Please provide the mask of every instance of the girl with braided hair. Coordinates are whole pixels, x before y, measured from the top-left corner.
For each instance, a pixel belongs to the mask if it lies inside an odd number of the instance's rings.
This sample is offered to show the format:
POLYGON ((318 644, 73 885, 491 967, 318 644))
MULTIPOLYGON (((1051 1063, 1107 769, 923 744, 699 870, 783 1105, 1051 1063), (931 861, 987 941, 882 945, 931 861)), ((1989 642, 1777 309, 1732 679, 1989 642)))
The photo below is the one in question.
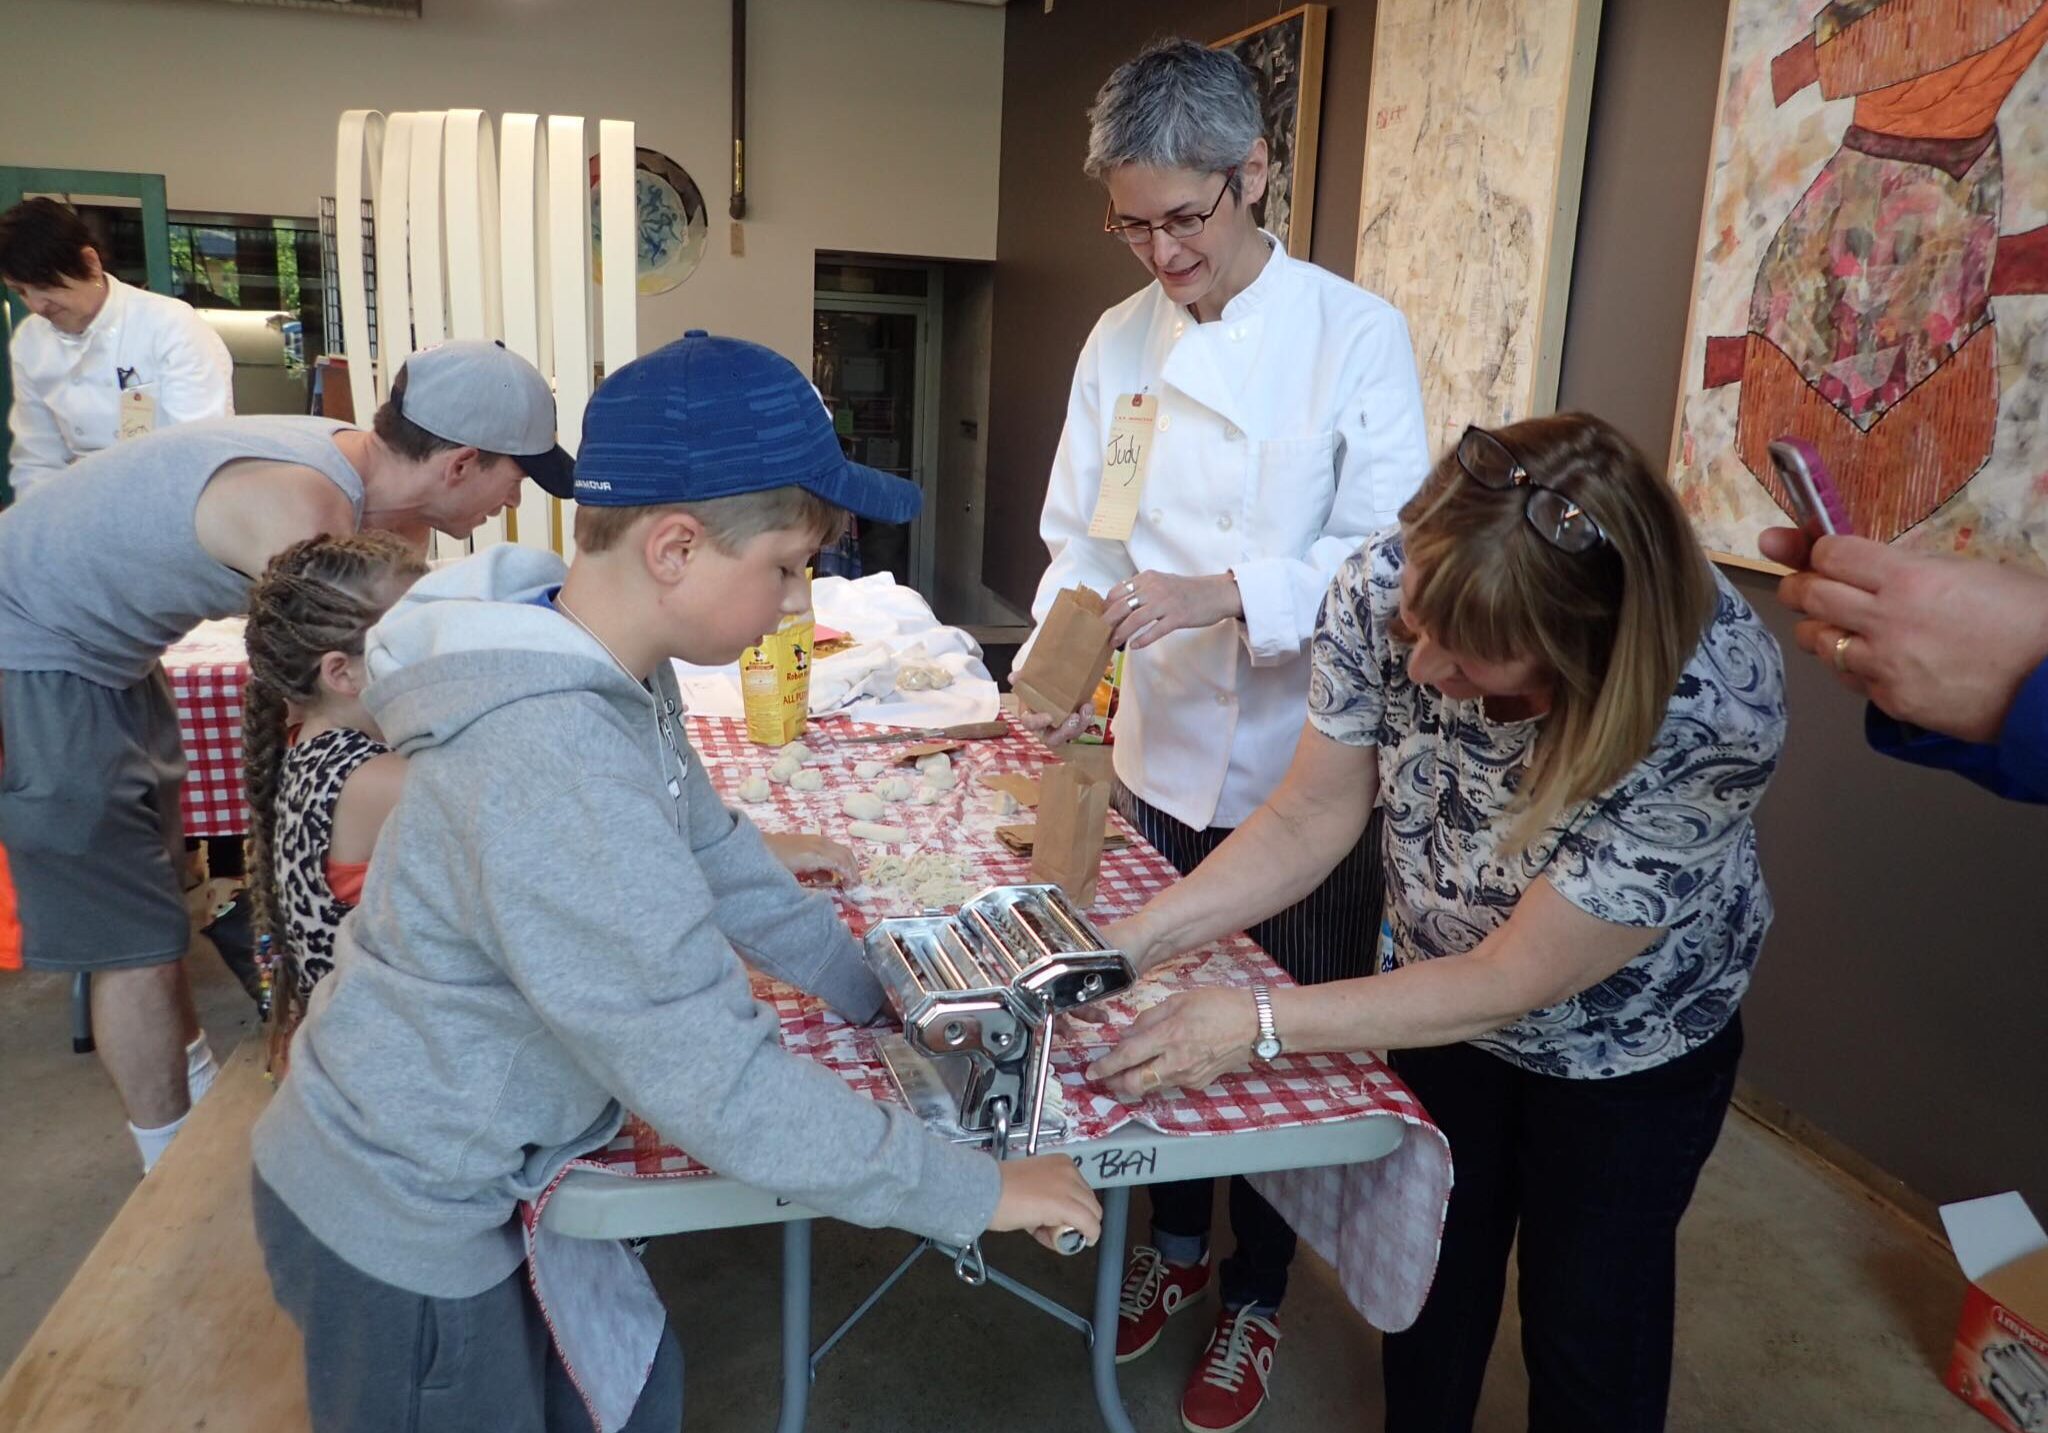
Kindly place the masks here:
POLYGON ((389 533, 369 532, 304 540, 277 554, 251 592, 246 637, 251 673, 244 700, 243 745, 251 823, 248 850, 249 892, 259 945, 266 936, 272 956, 270 1070, 282 1079, 290 1038, 315 984, 332 969, 334 936, 342 918, 358 901, 373 846, 402 789, 406 759, 383 744, 377 725, 363 706, 365 638, 370 628, 426 569, 420 553, 389 533))

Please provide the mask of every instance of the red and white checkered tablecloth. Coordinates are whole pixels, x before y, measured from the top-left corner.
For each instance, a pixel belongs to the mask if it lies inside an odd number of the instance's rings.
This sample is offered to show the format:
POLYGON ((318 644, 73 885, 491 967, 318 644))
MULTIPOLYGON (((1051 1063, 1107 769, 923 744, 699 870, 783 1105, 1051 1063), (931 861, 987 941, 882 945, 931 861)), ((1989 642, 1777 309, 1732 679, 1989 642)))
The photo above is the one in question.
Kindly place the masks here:
POLYGON ((182 804, 185 834, 190 837, 223 837, 243 834, 248 826, 242 767, 242 691, 249 675, 240 619, 205 623, 170 648, 162 658, 179 715, 181 736, 188 764, 182 804))
MULTIPOLYGON (((1335 1268, 1354 1306, 1380 1328, 1401 1329, 1413 1321, 1432 1281, 1452 1174, 1448 1145, 1413 1095, 1383 1063, 1369 1055, 1289 1055, 1261 1071, 1233 1073, 1202 1091, 1171 1090, 1126 1103, 1086 1080, 1082 1071, 1109 1043, 1078 1027, 1054 1053, 1054 1067, 1076 1139, 1101 1139, 1133 1119, 1167 1135, 1206 1136, 1359 1118, 1393 1118, 1408 1128, 1393 1155, 1363 1164, 1259 1177, 1269 1199, 1335 1268)), ((856 762, 887 759, 912 743, 845 743, 857 729, 842 720, 814 724, 803 739, 826 774, 824 790, 806 794, 778 784, 765 804, 741 804, 732 796, 742 778, 769 767, 776 753, 748 742, 739 721, 691 718, 689 734, 720 792, 769 831, 816 831, 847 840, 840 804, 847 792, 873 787, 852 771, 856 762)), ((1015 733, 1001 740, 973 742, 952 755, 960 783, 937 805, 896 804, 886 819, 913 831, 914 843, 898 853, 942 852, 964 859, 977 886, 1028 882, 1030 859, 1010 853, 993 835, 999 823, 992 793, 974 778, 1002 772, 1035 772, 1046 763, 1043 747, 1015 733)), ((851 1026, 810 996, 757 974, 756 993, 780 1016, 784 1048, 816 1059, 873 1099, 901 1102, 869 1030, 851 1026)), ((1177 959, 1106 1005, 1116 1019, 1100 1030, 1111 1032, 1173 991, 1201 986, 1292 983, 1263 951, 1241 934, 1177 959)), ((1131 844, 1104 853, 1093 917, 1103 922, 1135 910, 1177 878, 1169 864, 1116 816, 1131 844)), ((571 1166, 642 1178, 686 1178, 710 1172, 631 1118, 610 1145, 571 1166)), ((857 935, 876 919, 905 913, 900 895, 861 888, 834 894, 842 914, 857 935)), ((867 859, 881 848, 849 841, 867 859)), ((528 1213, 536 1224, 548 1193, 528 1213)))
MULTIPOLYGON (((1370 1321, 1385 1329, 1405 1328, 1418 1313, 1433 1275, 1452 1175, 1448 1145, 1412 1095, 1377 1058, 1340 1055, 1286 1056, 1269 1070, 1231 1074, 1203 1092, 1168 1091, 1128 1104, 1086 1081, 1081 1072, 1107 1044, 1085 1044, 1087 1031, 1055 1051, 1054 1066, 1077 1139, 1099 1139, 1133 1119, 1166 1134, 1199 1136, 1356 1118, 1395 1118, 1409 1130, 1392 1156, 1363 1164, 1258 1176, 1258 1183, 1298 1232, 1336 1268, 1348 1297, 1370 1321)), ((188 836, 238 836, 248 827, 242 784, 242 692, 248 673, 240 619, 204 624, 164 654, 189 766, 182 807, 188 836)), ((909 852, 942 852, 963 858, 978 884, 1011 884, 1030 880, 1029 862, 995 840, 998 817, 976 775, 1039 770, 1046 754, 1035 740, 1015 736, 970 744, 953 756, 961 780, 945 801, 929 806, 896 805, 888 818, 914 832, 909 852)), ((774 785, 768 803, 740 806, 767 830, 818 830, 844 839, 843 795, 869 785, 852 772, 857 761, 886 759, 904 745, 842 741, 862 728, 834 719, 813 724, 805 739, 828 778, 816 794, 774 785)), ((872 1099, 899 1098, 869 1032, 847 1025, 814 998, 759 977, 756 992, 779 1013, 785 1047, 822 1062, 872 1099)), ((1177 988, 1289 981, 1264 952, 1240 935, 1172 962, 1127 995, 1105 1002, 1121 1023, 1177 988)), ((1176 878, 1172 868, 1117 817, 1131 845, 1104 853, 1093 914, 1101 921, 1134 911, 1176 878)), ((687 1177, 708 1171, 631 1119, 612 1144, 577 1165, 645 1178, 687 1177)), ((736 720, 692 718, 690 737, 728 801, 744 776, 768 768, 776 753, 750 743, 736 720)), ((834 897, 856 935, 873 920, 902 912, 889 893, 857 889, 834 897)))

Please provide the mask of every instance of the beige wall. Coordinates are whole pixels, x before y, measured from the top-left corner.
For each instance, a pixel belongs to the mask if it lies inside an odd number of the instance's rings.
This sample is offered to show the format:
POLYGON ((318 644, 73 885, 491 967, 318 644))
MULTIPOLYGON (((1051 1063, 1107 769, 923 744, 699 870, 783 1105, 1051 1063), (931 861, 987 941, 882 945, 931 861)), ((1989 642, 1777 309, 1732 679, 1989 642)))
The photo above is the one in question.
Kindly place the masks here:
POLYGON ((311 215, 333 187, 334 122, 342 108, 412 109, 461 107, 634 119, 640 143, 670 154, 695 176, 712 214, 708 259, 680 289, 640 301, 643 350, 697 326, 765 341, 809 368, 813 252, 819 248, 984 259, 994 258, 1003 42, 1002 10, 924 0, 753 0, 749 29, 748 218, 744 257, 728 253, 730 45, 728 0, 426 0, 424 20, 402 21, 202 0, 7 0, 0 21, 0 163, 165 173, 172 208, 311 215))

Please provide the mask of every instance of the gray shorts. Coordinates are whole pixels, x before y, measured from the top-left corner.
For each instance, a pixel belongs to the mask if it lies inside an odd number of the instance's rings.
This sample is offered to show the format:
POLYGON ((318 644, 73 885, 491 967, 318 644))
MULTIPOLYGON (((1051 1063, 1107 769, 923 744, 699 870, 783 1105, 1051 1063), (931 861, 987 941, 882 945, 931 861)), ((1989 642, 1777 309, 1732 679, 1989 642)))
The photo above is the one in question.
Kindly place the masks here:
POLYGON ((180 802, 186 766, 169 682, 160 667, 128 689, 115 690, 62 671, 0 672, 0 842, 7 850, 23 934, 23 962, 31 968, 70 972, 141 967, 182 959, 190 942, 190 923, 183 895, 184 846, 180 802))

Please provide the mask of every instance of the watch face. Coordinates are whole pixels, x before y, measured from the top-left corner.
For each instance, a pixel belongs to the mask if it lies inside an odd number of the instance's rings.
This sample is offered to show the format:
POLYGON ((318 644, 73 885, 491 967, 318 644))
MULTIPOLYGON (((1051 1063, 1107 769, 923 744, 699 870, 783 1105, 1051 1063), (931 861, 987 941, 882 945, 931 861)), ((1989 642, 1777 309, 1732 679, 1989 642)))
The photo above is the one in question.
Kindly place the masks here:
POLYGON ((1277 1038, 1260 1039, 1254 1046, 1254 1052, 1261 1060, 1271 1060, 1277 1057, 1281 1052, 1281 1044, 1277 1038))

